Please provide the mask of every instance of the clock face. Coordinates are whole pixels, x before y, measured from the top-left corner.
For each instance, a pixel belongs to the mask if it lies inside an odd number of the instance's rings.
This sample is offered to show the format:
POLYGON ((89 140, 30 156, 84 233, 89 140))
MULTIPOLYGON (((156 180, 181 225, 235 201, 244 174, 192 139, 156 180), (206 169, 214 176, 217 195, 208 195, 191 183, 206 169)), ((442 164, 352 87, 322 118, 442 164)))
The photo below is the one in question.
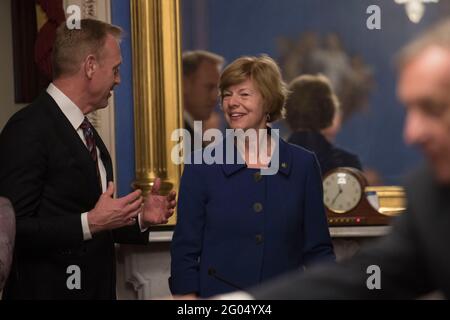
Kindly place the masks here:
POLYGON ((342 172, 336 171, 325 178, 323 182, 324 196, 324 203, 328 209, 336 213, 346 213, 356 207, 360 200, 363 192, 360 182, 353 174, 346 172, 342 172))

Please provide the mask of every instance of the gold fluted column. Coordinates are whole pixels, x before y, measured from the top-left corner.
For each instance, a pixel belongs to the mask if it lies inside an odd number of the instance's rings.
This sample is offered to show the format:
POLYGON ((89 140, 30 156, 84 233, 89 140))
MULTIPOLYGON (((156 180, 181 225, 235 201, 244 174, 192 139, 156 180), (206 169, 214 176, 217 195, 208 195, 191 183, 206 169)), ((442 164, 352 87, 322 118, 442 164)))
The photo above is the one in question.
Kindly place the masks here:
MULTIPOLYGON (((178 189, 181 172, 181 168, 173 163, 170 157, 173 144, 170 140, 172 131, 182 127, 181 94, 181 61, 179 0, 131 0, 133 71, 134 118, 135 132, 135 164, 136 168, 134 186, 143 189, 144 193, 149 191, 156 177, 160 177, 163 183, 161 192, 165 193, 172 189, 178 189)), ((174 218, 169 223, 174 223, 174 218)))

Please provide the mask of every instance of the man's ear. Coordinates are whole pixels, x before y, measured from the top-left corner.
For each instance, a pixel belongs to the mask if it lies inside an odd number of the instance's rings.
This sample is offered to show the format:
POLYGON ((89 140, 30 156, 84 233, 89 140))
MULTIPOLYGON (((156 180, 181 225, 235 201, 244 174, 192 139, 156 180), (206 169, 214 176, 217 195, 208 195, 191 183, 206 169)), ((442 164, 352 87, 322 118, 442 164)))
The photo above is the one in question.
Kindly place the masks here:
POLYGON ((84 64, 84 68, 86 76, 88 79, 92 79, 93 75, 95 72, 98 65, 97 61, 94 55, 91 54, 86 57, 84 64))

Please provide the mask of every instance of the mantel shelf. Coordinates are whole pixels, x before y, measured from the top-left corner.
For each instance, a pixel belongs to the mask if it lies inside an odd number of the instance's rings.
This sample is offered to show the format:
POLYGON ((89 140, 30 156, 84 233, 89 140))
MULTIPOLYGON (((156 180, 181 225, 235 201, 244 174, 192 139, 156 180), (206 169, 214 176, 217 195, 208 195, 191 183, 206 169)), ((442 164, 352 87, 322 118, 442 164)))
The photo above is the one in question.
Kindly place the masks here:
MULTIPOLYGON (((357 237, 377 237, 386 235, 390 230, 391 226, 353 226, 351 227, 330 227, 330 233, 332 238, 357 237)), ((150 233, 150 242, 170 242, 172 239, 173 231, 154 231, 150 233)))
POLYGON ((353 226, 349 227, 330 227, 330 233, 332 238, 353 237, 377 237, 386 235, 390 231, 391 227, 389 226, 353 226))

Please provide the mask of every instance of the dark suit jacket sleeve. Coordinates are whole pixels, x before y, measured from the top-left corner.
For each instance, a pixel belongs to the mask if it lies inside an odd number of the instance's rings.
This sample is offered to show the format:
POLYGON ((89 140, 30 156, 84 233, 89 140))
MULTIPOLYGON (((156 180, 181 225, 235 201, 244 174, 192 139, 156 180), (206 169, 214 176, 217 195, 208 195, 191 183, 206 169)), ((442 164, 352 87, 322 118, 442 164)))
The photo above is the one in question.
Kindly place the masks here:
POLYGON ((29 123, 20 119, 14 119, 7 124, 0 136, 0 195, 9 199, 13 205, 16 215, 16 224, 17 228, 16 237, 16 246, 31 249, 57 249, 78 245, 83 239, 80 215, 73 215, 61 214, 61 216, 41 217, 35 217, 40 203, 40 197, 45 186, 45 176, 47 168, 47 148, 40 133, 31 129, 29 123))
POLYGON ((341 264, 317 268, 303 273, 292 273, 278 280, 250 290, 250 294, 257 299, 394 299, 398 298, 405 299, 416 297, 431 290, 429 286, 428 272, 424 263, 425 259, 420 253, 419 245, 414 232, 414 225, 410 214, 406 213, 400 217, 389 235, 363 250, 352 259, 341 264), (380 266, 380 290, 369 290, 366 283, 373 272, 368 273, 367 268, 372 265, 380 266))
POLYGON ((175 229, 171 246, 171 277, 169 283, 172 294, 180 294, 195 293, 199 292, 199 260, 202 250, 202 245, 203 233, 205 222, 205 205, 206 199, 204 181, 200 176, 196 165, 185 165, 180 186, 176 228, 175 229))
POLYGON ((113 231, 114 242, 124 244, 149 244, 149 228, 145 232, 141 232, 138 222, 137 221, 135 225, 120 228, 113 231))
POLYGON ((354 154, 348 153, 347 158, 348 164, 349 162, 348 166, 361 170, 363 170, 362 165, 358 156, 354 154))
POLYGON ((329 231, 323 201, 323 195, 321 174, 318 163, 315 156, 311 155, 311 159, 307 168, 307 176, 305 186, 304 221, 303 226, 304 244, 303 251, 304 263, 307 266, 320 262, 330 262, 335 261, 335 257, 329 231))

